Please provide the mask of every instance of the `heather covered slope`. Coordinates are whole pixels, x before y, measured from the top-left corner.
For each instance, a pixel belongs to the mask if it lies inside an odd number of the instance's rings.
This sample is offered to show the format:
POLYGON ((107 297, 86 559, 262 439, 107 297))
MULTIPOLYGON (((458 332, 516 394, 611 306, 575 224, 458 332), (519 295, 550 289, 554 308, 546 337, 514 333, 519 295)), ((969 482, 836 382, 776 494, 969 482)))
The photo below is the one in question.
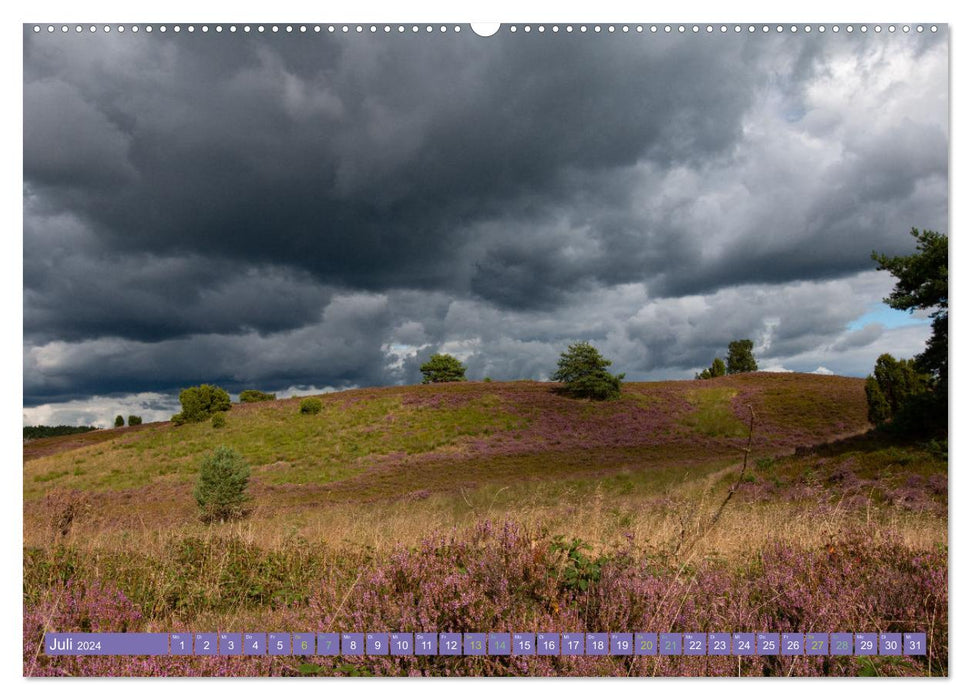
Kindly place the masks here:
POLYGON ((533 382, 448 384, 359 390, 321 396, 325 409, 317 416, 298 414, 298 399, 232 406, 226 428, 214 429, 207 423, 176 427, 167 423, 45 440, 25 446, 25 499, 30 502, 57 488, 107 494, 168 492, 193 482, 201 454, 221 443, 239 450, 254 468, 254 483, 269 493, 306 494, 307 500, 364 500, 401 497, 413 490, 450 491, 463 485, 557 478, 630 469, 647 469, 672 462, 699 463, 734 458, 747 438, 751 406, 755 413, 754 445, 756 452, 775 455, 857 433, 868 427, 862 381, 851 378, 757 373, 697 382, 626 384, 622 400, 602 403, 575 400, 558 395, 551 384, 533 382))

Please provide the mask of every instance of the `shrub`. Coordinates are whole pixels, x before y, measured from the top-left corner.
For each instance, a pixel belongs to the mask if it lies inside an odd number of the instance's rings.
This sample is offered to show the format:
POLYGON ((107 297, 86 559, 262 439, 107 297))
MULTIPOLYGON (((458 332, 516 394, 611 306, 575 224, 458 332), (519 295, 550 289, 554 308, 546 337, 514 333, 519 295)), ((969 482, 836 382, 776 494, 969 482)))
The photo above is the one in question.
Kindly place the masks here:
MULTIPOLYGON (((888 353, 884 353, 876 361, 873 374, 867 377, 865 385, 868 407, 868 417, 871 422, 878 425, 889 420, 899 420, 904 414, 925 412, 928 407, 924 405, 930 391, 931 377, 917 371, 915 359, 898 360, 888 353), (907 411, 907 407, 914 407, 907 411)), ((906 415, 906 422, 915 422, 916 416, 906 415)))
POLYGON ((124 418, 122 415, 117 415, 114 421, 114 426, 116 427, 120 427, 124 426, 125 423, 124 418))
POLYGON ((301 401, 300 406, 300 414, 306 414, 315 415, 320 413, 322 409, 322 401, 318 398, 307 398, 301 401))
POLYGON ((865 381, 865 390, 868 407, 868 419, 873 425, 878 425, 887 421, 891 417, 890 406, 877 381, 871 374, 865 381))
POLYGON ((233 449, 224 446, 220 446, 204 457, 194 492, 195 499, 200 509, 200 517, 205 522, 224 521, 243 517, 246 513, 243 506, 249 499, 246 493, 250 471, 249 467, 241 455, 233 449))
POLYGON ((753 372, 758 370, 757 364, 753 354, 753 342, 749 339, 742 339, 730 342, 728 348, 727 374, 734 374, 748 372, 753 372))
POLYGON ((423 375, 423 384, 465 381, 465 373, 466 367, 456 358, 448 354, 433 354, 425 364, 421 365, 420 370, 423 375))
POLYGON ((225 427, 227 422, 224 412, 218 412, 220 413, 213 414, 211 418, 211 423, 212 427, 217 429, 225 427))
POLYGON ((558 363, 558 369, 551 375, 551 379, 564 383, 564 392, 575 397, 602 400, 620 397, 620 387, 624 374, 616 375, 609 374, 606 369, 612 362, 602 357, 598 350, 588 342, 579 342, 569 346, 568 350, 562 353, 558 363))
POLYGON ((253 389, 242 391, 239 396, 240 403, 251 403, 269 401, 273 401, 277 398, 275 393, 268 393, 253 389))
POLYGON ((182 406, 182 412, 173 416, 172 421, 178 425, 188 422, 200 422, 205 420, 215 413, 230 410, 231 405, 228 393, 220 387, 204 384, 199 386, 185 389, 180 392, 179 399, 182 406))
POLYGON ((142 422, 142 417, 134 415, 128 415, 128 425, 130 426, 141 425, 143 421, 142 422))
POLYGON ((702 372, 695 375, 695 379, 706 379, 724 376, 726 373, 726 367, 724 362, 721 358, 715 357, 710 368, 706 368, 702 372))

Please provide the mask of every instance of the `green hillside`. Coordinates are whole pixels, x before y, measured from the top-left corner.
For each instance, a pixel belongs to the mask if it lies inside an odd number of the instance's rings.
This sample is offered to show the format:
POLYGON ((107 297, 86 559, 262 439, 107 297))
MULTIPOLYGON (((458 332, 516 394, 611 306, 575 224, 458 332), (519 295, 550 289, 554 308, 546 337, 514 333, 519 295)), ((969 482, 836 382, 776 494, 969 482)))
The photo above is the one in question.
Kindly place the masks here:
MULTIPOLYGON (((867 426, 863 381, 848 378, 758 373, 701 382, 634 383, 626 385, 622 400, 602 403, 573 400, 553 393, 551 385, 537 382, 463 383, 358 390, 321 396, 324 408, 319 415, 299 415, 299 399, 232 406, 225 428, 215 429, 208 422, 175 427, 169 423, 151 424, 138 431, 106 431, 62 439, 68 450, 37 456, 25 448, 25 499, 36 499, 54 487, 100 492, 189 484, 194 478, 200 456, 220 443, 238 449, 254 468, 255 480, 264 485, 303 485, 349 495, 352 486, 375 496, 395 497, 394 486, 449 489, 449 479, 474 471, 478 478, 504 480, 509 476, 540 478, 620 468, 649 468, 664 460, 708 460, 733 456, 748 434, 749 406, 756 412, 755 443, 762 452, 779 453, 864 430, 867 426), (377 478, 384 486, 366 483, 377 478)), ((60 437, 33 446, 33 451, 56 450, 60 437)))
POLYGON ((752 373, 709 380, 625 384, 621 400, 601 403, 559 396, 551 384, 536 382, 475 382, 367 389, 322 395, 323 409, 318 415, 299 414, 299 399, 233 405, 224 428, 213 428, 208 422, 179 426, 163 423, 34 441, 25 446, 24 493, 27 520, 43 517, 52 494, 79 493, 96 505, 100 518, 131 523, 192 523, 195 506, 191 494, 202 455, 220 444, 239 450, 252 467, 254 505, 266 519, 303 511, 319 514, 321 504, 390 504, 432 498, 461 506, 501 490, 501 499, 557 502, 568 488, 579 498, 592 489, 655 495, 668 484, 692 482, 738 465, 754 411, 753 458, 777 457, 867 430, 864 382, 851 378, 797 374, 752 373))

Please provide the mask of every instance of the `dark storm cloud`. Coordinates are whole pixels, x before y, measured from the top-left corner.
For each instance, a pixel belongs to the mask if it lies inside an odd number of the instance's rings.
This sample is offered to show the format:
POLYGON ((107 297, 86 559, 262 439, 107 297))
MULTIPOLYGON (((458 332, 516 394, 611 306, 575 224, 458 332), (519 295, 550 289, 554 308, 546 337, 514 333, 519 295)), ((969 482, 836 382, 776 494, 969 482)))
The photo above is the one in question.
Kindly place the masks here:
POLYGON ((24 267, 25 403, 77 399, 93 393, 165 391, 199 381, 222 381, 230 387, 343 386, 417 380, 421 358, 441 347, 463 355, 472 372, 503 378, 546 376, 563 342, 598 338, 633 377, 703 366, 733 337, 764 337, 764 350, 781 359, 822 347, 851 352, 879 339, 844 335, 847 323, 888 290, 858 274, 872 268, 869 251, 906 252, 910 226, 945 230, 947 206, 947 61, 945 36, 780 36, 514 35, 406 35, 41 34, 26 32, 24 67, 24 267), (856 279, 842 294, 878 294, 838 304, 829 282, 856 279))
MULTIPOLYGON (((713 156, 731 147, 753 86, 740 71, 742 43, 720 40, 700 49, 681 41, 667 47, 649 42, 503 38, 486 41, 465 35, 423 41, 413 37, 295 38, 152 36, 66 37, 57 42, 30 37, 25 92, 25 179, 33 192, 78 214, 116 249, 166 253, 190 251, 206 256, 265 261, 307 269, 326 282, 376 289, 398 286, 436 287, 462 285, 470 272, 509 262, 503 250, 487 252, 482 262, 462 259, 469 223, 530 215, 530 209, 569 203, 579 183, 646 158, 665 163, 713 156), (83 149, 72 149, 67 141, 90 136, 83 149), (52 102, 60 86, 65 86, 64 107, 52 102), (75 114, 83 114, 83 132, 74 133, 75 114), (155 67, 133 70, 132 56, 155 67)), ((511 305, 534 303, 535 289, 524 288, 518 296, 496 295, 511 305)), ((564 289, 568 280, 541 275, 555 289, 564 289)), ((476 288, 487 295, 495 291, 482 283, 476 288)))

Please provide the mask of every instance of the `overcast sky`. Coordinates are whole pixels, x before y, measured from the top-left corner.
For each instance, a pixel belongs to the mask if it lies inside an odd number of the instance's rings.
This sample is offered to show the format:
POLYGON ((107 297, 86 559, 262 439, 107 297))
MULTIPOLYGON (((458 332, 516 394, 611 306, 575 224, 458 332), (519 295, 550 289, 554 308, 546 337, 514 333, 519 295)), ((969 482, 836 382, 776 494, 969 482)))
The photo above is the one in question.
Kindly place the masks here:
POLYGON ((874 269, 870 252, 912 253, 911 227, 947 231, 948 111, 946 33, 711 34, 499 33, 314 34, 34 33, 26 28, 24 61, 24 422, 108 424, 117 412, 163 420, 176 410, 178 388, 203 382, 289 394, 420 381, 418 367, 432 352, 450 352, 466 362, 470 379, 546 379, 569 342, 589 339, 631 380, 691 377, 737 338, 752 338, 761 368, 865 376, 882 351, 909 357, 922 350, 929 324, 881 305, 894 279, 874 269))

